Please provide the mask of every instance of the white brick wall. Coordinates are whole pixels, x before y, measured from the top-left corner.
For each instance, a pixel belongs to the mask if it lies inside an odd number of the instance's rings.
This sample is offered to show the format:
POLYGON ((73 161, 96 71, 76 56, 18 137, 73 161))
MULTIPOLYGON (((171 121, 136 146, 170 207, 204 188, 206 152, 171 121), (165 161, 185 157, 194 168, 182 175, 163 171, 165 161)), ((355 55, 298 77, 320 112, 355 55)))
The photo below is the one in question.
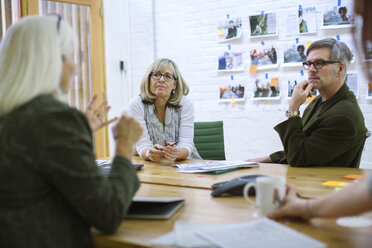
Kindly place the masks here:
MULTIPOLYGON (((282 95, 280 100, 262 101, 250 101, 252 85, 250 81, 253 77, 248 73, 249 63, 248 51, 250 44, 262 41, 248 38, 248 14, 264 11, 278 11, 279 36, 272 38, 264 38, 265 41, 276 41, 283 43, 288 40, 293 40, 298 36, 286 36, 286 14, 288 10, 297 9, 300 3, 304 8, 310 6, 308 1, 286 0, 226 0, 222 1, 214 0, 197 1, 193 0, 154 0, 154 10, 151 0, 127 0, 127 4, 129 16, 128 21, 120 15, 105 16, 105 24, 120 20, 122 29, 118 28, 118 32, 122 32, 129 37, 129 45, 124 49, 130 54, 128 69, 125 77, 131 86, 130 90, 133 97, 139 93, 139 84, 146 69, 154 59, 154 53, 159 57, 169 57, 177 63, 191 90, 190 95, 194 101, 196 121, 224 120, 226 159, 243 159, 259 156, 263 156, 281 149, 281 142, 273 127, 284 119, 284 113, 288 106, 288 100, 282 95), (227 13, 233 16, 241 16, 243 21, 243 38, 229 42, 233 47, 238 46, 242 48, 246 65, 244 72, 232 73, 222 73, 216 71, 216 63, 218 53, 221 49, 226 48, 228 43, 216 43, 216 25, 218 20, 225 18, 227 13), (221 103, 217 101, 219 84, 230 81, 230 75, 234 75, 234 81, 246 81, 247 97, 246 102, 234 104, 221 103), (155 18, 155 43, 156 53, 154 48, 153 13, 155 18)), ((367 81, 360 68, 360 64, 357 60, 348 70, 359 72, 360 94, 359 103, 366 120, 367 129, 372 130, 372 100, 366 100, 367 81)), ((318 30, 316 34, 299 37, 315 39, 351 33, 348 29, 328 30, 319 30, 321 17, 318 9, 318 30)), ((361 165, 362 168, 372 168, 372 137, 366 143, 361 165)), ((281 68, 260 72, 283 76, 289 74, 298 73, 299 69, 281 68)), ((310 3, 318 7, 328 3, 337 5, 337 0, 314 0, 310 3)), ((109 96, 110 100, 118 96, 125 96, 116 86, 112 86, 113 90, 109 96)), ((105 0, 110 2, 111 9, 123 1, 105 0)), ((106 37, 106 50, 114 49, 108 42, 106 37)), ((287 87, 284 81, 281 85, 282 92, 286 91, 287 87)), ((282 56, 279 49, 278 54, 279 61, 282 56)), ((108 87, 116 83, 109 81, 108 87)), ((126 105, 121 107, 125 109, 126 105)))

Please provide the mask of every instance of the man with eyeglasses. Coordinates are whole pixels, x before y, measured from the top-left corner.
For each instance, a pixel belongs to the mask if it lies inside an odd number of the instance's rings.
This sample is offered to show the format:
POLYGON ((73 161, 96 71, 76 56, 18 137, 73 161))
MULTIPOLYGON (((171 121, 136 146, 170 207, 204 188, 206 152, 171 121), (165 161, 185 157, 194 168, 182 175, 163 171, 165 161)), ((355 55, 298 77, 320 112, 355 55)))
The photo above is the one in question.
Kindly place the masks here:
POLYGON ((298 167, 319 166, 352 167, 358 167, 365 140, 369 133, 365 126, 363 117, 354 94, 349 89, 346 83, 347 69, 352 57, 350 50, 345 44, 334 39, 329 38, 313 42, 307 50, 307 61, 303 62, 303 66, 308 72, 308 80, 296 85, 286 115, 289 119, 274 127, 281 139, 284 149, 262 158, 250 159, 251 161, 281 163, 287 163, 292 166, 298 167), (320 93, 306 108, 302 117, 300 117, 300 107, 315 88, 320 93))

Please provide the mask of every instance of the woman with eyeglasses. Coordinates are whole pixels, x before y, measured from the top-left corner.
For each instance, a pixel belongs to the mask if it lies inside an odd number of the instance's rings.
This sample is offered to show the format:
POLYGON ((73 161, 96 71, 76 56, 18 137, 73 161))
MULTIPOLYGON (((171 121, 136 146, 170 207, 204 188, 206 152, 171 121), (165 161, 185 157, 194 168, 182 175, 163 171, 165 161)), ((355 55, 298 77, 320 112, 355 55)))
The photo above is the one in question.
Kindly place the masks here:
MULTIPOLYGON (((372 175, 369 175, 369 177, 353 183, 350 185, 340 190, 309 200, 298 198, 295 188, 289 188, 284 204, 281 208, 268 216, 269 218, 276 219, 286 216, 293 217, 299 217, 305 219, 310 219, 315 217, 320 218, 330 218, 344 216, 351 216, 360 214, 364 212, 372 210, 372 175)), ((372 1, 368 0, 354 0, 354 8, 356 14, 361 16, 363 20, 363 25, 360 25, 361 29, 359 33, 354 30, 354 39, 356 42, 361 41, 364 55, 367 55, 367 46, 372 43, 372 17, 371 13, 372 7, 372 1)), ((372 65, 368 61, 364 61, 365 65, 365 71, 369 80, 372 81, 372 65)), ((315 66, 323 66, 322 64, 314 65, 315 66)), ((304 66, 312 66, 308 64, 304 64, 304 66)), ((364 60, 366 56, 362 56, 364 60)))
POLYGON ((144 75, 140 88, 140 95, 131 100, 129 107, 129 114, 140 121, 144 131, 140 139, 136 145, 136 152, 145 160, 149 160, 155 162, 159 162, 164 158, 170 160, 201 159, 195 148, 193 141, 194 131, 194 111, 192 102, 186 96, 189 92, 188 86, 182 76, 177 66, 172 60, 163 58, 153 62, 144 75))
MULTIPOLYGON (((96 164, 93 149, 92 129, 85 115, 77 109, 70 107, 62 101, 66 94, 74 72, 73 53, 76 38, 72 29, 67 23, 55 16, 30 16, 22 19, 11 26, 2 40, 0 50, 0 227, 0 247, 5 248, 75 247, 79 248, 92 247, 91 226, 106 233, 114 233, 127 213, 133 196, 139 187, 139 183, 134 166, 130 163, 134 146, 142 132, 140 125, 135 119, 125 115, 121 116, 113 130, 116 141, 116 153, 109 176, 105 176, 96 164)), ((98 120, 96 128, 103 124, 98 120)))

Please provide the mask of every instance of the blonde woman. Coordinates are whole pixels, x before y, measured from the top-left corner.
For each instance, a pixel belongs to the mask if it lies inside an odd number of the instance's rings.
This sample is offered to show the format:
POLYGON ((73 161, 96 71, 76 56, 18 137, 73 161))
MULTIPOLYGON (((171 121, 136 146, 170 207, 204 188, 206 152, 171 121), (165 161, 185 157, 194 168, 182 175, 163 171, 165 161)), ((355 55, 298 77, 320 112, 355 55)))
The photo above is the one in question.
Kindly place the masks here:
POLYGON ((153 62, 144 75, 140 88, 140 96, 132 99, 129 105, 129 114, 138 120, 141 124, 144 131, 140 139, 136 145, 136 152, 145 160, 149 160, 154 162, 158 162, 164 158, 171 160, 182 160, 190 158, 195 159, 201 159, 195 148, 193 141, 194 131, 194 111, 192 102, 185 96, 189 93, 189 89, 177 66, 172 60, 163 58, 153 62))

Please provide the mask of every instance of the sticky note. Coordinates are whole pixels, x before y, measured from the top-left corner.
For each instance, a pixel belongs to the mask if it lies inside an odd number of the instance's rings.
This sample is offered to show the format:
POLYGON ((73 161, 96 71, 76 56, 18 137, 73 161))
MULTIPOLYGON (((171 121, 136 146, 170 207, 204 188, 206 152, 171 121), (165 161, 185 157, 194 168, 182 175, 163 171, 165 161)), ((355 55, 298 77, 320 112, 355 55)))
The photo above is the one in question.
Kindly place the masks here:
POLYGON ((265 76, 266 79, 268 79, 268 73, 266 73, 265 76))
POLYGON ((350 175, 346 175, 341 178, 345 179, 350 180, 355 180, 364 178, 367 177, 363 175, 351 174, 350 175))
POLYGON ((224 35, 224 29, 219 29, 219 35, 222 36, 224 35))
POLYGON ((228 50, 231 50, 231 46, 232 45, 228 44, 228 50))
POLYGON ((336 35, 336 38, 339 42, 340 40, 340 36, 338 35, 336 35))
POLYGON ((302 69, 300 72, 301 76, 304 76, 304 73, 302 69))
POLYGON ((298 45, 299 41, 299 38, 296 38, 296 42, 298 45))
POLYGON ((265 44, 264 41, 261 41, 262 46, 266 45, 265 44))
POLYGON ((312 102, 316 96, 317 95, 312 95, 312 96, 307 98, 305 102, 308 103, 312 102))
POLYGON ((231 80, 234 80, 234 76, 232 75, 230 76, 231 80))
POLYGON ((249 71, 249 73, 254 74, 257 72, 257 65, 251 65, 249 71))
POLYGON ((343 187, 348 185, 349 183, 341 181, 327 181, 321 184, 324 186, 339 187, 343 187))
POLYGON ((279 78, 272 78, 270 83, 270 87, 273 86, 275 87, 279 85, 279 78))
POLYGON ((341 6, 341 0, 338 0, 338 6, 341 6))
POLYGON ((235 104, 236 102, 236 98, 232 98, 230 102, 231 104, 235 104))
POLYGON ((306 49, 310 47, 308 46, 310 46, 312 42, 306 42, 306 49))

